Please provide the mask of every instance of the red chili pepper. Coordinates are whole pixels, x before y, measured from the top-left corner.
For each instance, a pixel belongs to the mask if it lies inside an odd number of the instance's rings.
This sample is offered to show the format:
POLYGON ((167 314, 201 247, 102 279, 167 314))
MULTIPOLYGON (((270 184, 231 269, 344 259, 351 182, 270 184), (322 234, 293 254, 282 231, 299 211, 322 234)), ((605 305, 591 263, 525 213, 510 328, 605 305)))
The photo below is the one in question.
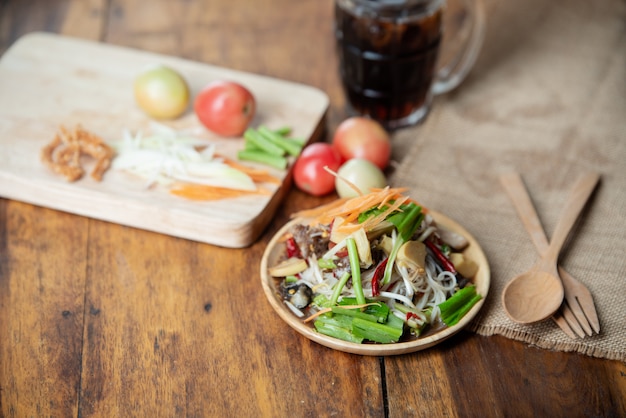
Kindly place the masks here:
POLYGON ((418 320, 421 318, 415 313, 413 312, 407 312, 406 315, 406 321, 408 321, 413 318, 414 318, 418 320))
POLYGON ((445 270, 450 272, 456 275, 456 269, 452 263, 441 251, 433 242, 427 240, 423 242, 426 244, 426 245, 433 253, 442 265, 445 270))
MULTIPOLYGON (((341 258, 342 257, 347 257, 348 255, 348 251, 347 249, 343 249, 341 250, 336 252, 336 256, 341 258)), ((335 247, 337 244, 331 241, 329 241, 328 248, 329 250, 335 247)))
POLYGON ((346 257, 348 256, 348 252, 346 248, 345 250, 338 251, 336 254, 336 256, 342 258, 342 257, 346 257))
POLYGON ((384 273, 388 259, 388 258, 384 260, 377 266, 377 267, 372 278, 372 295, 375 296, 379 295, 380 291, 380 282, 384 275, 384 273))
POLYGON ((289 258, 293 257, 302 258, 300 249, 299 248, 294 238, 290 237, 286 242, 286 249, 287 255, 289 258))

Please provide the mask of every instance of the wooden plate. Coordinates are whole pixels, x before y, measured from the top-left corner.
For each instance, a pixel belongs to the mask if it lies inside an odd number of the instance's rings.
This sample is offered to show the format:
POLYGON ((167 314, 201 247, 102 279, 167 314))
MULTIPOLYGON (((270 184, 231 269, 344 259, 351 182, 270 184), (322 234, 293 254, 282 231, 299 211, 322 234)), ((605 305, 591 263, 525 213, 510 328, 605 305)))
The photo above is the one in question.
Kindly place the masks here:
POLYGON ((354 354, 378 356, 406 354, 431 347, 454 335, 466 326, 474 318, 481 308, 488 293, 490 284, 490 269, 485 254, 476 240, 466 229, 446 216, 431 210, 430 213, 439 224, 466 237, 470 243, 464 252, 465 256, 475 261, 480 266, 474 280, 477 292, 484 297, 455 325, 433 332, 427 332, 419 338, 393 344, 375 344, 371 343, 361 344, 348 342, 324 335, 317 332, 312 323, 306 324, 292 313, 284 302, 277 287, 278 283, 268 272, 269 267, 275 265, 284 252, 284 244, 281 239, 292 225, 302 221, 302 219, 295 219, 282 227, 271 240, 263 255, 260 270, 263 289, 269 302, 281 319, 298 332, 311 340, 330 348, 354 354))

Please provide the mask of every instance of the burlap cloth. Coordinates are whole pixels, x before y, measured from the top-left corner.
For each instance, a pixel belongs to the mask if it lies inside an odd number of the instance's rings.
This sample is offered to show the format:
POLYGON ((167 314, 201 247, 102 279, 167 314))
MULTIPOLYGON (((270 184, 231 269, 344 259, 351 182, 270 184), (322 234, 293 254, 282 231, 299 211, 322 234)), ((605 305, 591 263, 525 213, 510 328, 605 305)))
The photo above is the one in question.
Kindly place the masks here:
POLYGON ((487 2, 488 24, 484 47, 471 75, 454 93, 436 99, 431 114, 421 126, 398 131, 394 135, 398 165, 391 177, 392 185, 409 186, 411 195, 426 206, 448 215, 466 227, 478 241, 488 257, 492 274, 490 292, 483 308, 468 329, 485 336, 497 334, 548 349, 579 352, 590 356, 626 361, 626 2, 619 0, 588 1, 584 0, 530 1, 520 2, 487 2), (569 192, 580 173, 596 169, 602 174, 601 182, 572 233, 562 255, 561 264, 592 291, 602 327, 600 334, 577 340, 570 339, 550 320, 529 326, 517 325, 505 315, 500 300, 503 288, 508 280, 531 267, 537 259, 536 251, 499 181, 499 175, 512 171, 521 172, 549 238, 569 192))

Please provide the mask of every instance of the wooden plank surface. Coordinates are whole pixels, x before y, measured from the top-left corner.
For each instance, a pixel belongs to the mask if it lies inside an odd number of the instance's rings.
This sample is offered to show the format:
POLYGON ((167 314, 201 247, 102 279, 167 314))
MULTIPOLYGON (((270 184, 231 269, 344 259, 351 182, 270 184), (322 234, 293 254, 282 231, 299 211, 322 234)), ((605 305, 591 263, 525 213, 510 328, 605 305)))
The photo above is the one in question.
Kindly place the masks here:
POLYGON ((0 195, 10 198, 108 221, 208 243, 232 247, 243 247, 252 243, 268 223, 291 183, 288 171, 272 169, 257 165, 282 181, 279 185, 268 183, 262 185, 271 195, 254 195, 214 201, 192 201, 171 195, 163 188, 147 188, 145 180, 114 169, 107 171, 102 182, 95 182, 87 176, 72 184, 53 172, 39 160, 40 150, 50 141, 61 126, 71 129, 79 125, 103 138, 108 143, 120 141, 125 130, 148 134, 155 122, 180 131, 197 130, 196 136, 215 146, 219 153, 236 160, 237 151, 243 148, 243 138, 222 138, 203 129, 191 108, 181 117, 172 121, 155 121, 147 117, 134 102, 132 87, 134 78, 149 65, 162 64, 178 70, 188 82, 192 98, 209 82, 215 80, 232 80, 247 86, 256 98, 258 111, 251 126, 291 127, 293 136, 310 141, 319 135, 320 126, 328 105, 328 98, 323 92, 312 87, 153 53, 42 33, 35 33, 21 38, 0 59, 0 166, 0 195))
MULTIPOLYGON (((60 416, 69 417, 151 416, 386 417, 489 417, 493 416, 608 417, 626 416, 626 364, 569 353, 553 352, 502 338, 461 333, 441 345, 419 353, 382 359, 336 352, 304 339, 277 318, 261 290, 258 268, 266 243, 295 211, 327 202, 291 189, 259 240, 246 249, 228 249, 0 198, 0 417, 60 416)), ((0 54, 27 32, 45 30, 179 57, 311 85, 328 93, 331 104, 327 118, 329 134, 346 115, 333 52, 331 0, 302 0, 296 7, 291 0, 267 0, 252 8, 247 0, 192 0, 181 2, 166 0, 9 0, 0 2, 0 54)))
POLYGON ((226 410, 230 416, 285 416, 295 409, 312 416, 323 401, 325 410, 345 411, 349 407, 362 416, 373 416, 382 414, 382 394, 378 381, 378 361, 364 361, 357 357, 329 357, 323 348, 298 338, 279 322, 271 320, 272 312, 259 289, 259 279, 245 267, 260 258, 261 245, 254 245, 249 249, 222 249, 172 238, 161 239, 133 229, 93 222, 92 267, 85 301, 90 313, 85 317, 83 368, 99 373, 85 373, 82 378, 80 410, 84 415, 125 416, 133 402, 140 402, 142 416, 223 416, 226 410), (330 366, 347 373, 325 379, 309 378, 330 366), (157 241, 153 245, 145 246, 146 239, 157 241), (146 394, 147 401, 139 401, 140 394, 146 394), (367 398, 372 400, 371 406, 361 401, 367 398), (228 263, 216 263, 220 258, 228 263), (332 393, 346 393, 340 397, 332 393))
POLYGON ((0 231, 0 329, 0 396, 0 416, 22 416, 48 412, 64 416, 77 416, 77 391, 80 386, 84 295, 87 265, 88 220, 70 215, 17 202, 5 203, 0 210, 2 224, 0 231), (54 257, 40 256, 46 253, 55 253, 54 257))

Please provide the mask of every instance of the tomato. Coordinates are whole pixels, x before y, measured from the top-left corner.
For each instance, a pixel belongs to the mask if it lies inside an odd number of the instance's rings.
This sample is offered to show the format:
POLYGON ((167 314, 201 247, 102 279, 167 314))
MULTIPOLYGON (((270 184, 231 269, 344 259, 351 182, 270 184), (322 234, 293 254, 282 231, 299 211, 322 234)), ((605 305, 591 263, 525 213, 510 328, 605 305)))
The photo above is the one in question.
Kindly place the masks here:
POLYGON ((256 107, 256 102, 254 97, 250 91, 242 85, 235 82, 227 81, 215 81, 204 87, 196 97, 194 105, 194 109, 197 116, 201 123, 209 130, 219 135, 227 137, 240 136, 242 135, 255 115, 256 107))
POLYGON ((133 88, 135 99, 139 107, 151 117, 159 119, 172 119, 181 115, 187 108, 189 101, 189 89, 186 81, 179 73, 168 67, 160 65, 153 66, 143 72, 135 79, 133 88))
POLYGON ((333 137, 332 143, 344 160, 348 160, 354 158, 361 158, 369 160, 383 170, 387 167, 391 156, 391 144, 390 137, 381 124, 374 120, 362 117, 352 117, 343 121, 338 127, 333 137))
POLYGON ((382 188, 386 187, 387 183, 385 176, 380 168, 368 160, 356 158, 347 161, 342 165, 337 172, 338 176, 335 180, 335 187, 338 194, 342 198, 347 197, 349 198, 358 196, 358 192, 348 185, 345 180, 351 183, 355 186, 363 193, 369 193, 371 188, 382 188))
POLYGON ((340 156, 330 144, 324 143, 314 143, 304 148, 294 165, 294 182, 298 188, 314 196, 322 196, 333 192, 335 187, 335 177, 324 169, 325 166, 335 172, 339 169, 342 161, 340 156))

